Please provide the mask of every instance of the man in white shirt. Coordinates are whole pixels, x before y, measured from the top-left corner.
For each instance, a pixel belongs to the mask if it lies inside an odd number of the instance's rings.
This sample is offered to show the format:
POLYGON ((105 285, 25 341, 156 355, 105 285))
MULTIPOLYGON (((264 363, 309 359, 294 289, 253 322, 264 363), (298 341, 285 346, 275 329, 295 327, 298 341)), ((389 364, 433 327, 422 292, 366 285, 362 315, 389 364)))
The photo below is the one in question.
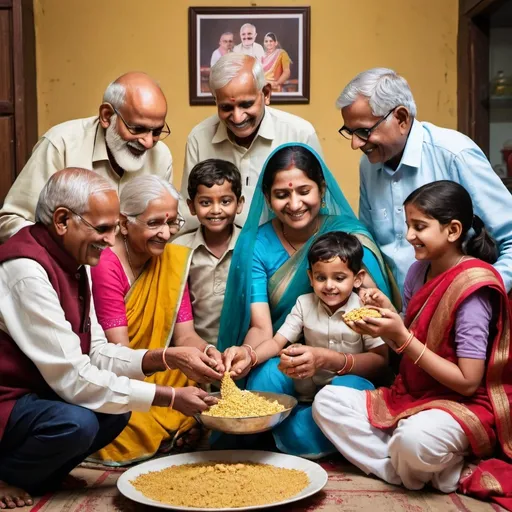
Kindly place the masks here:
POLYGON ((241 26, 240 35, 241 43, 234 47, 233 52, 253 56, 259 61, 265 56, 265 52, 261 44, 255 42, 257 34, 255 26, 249 23, 247 23, 241 26))
POLYGON ((166 122, 167 106, 165 96, 157 83, 146 74, 131 72, 120 77, 109 85, 104 94, 98 116, 68 121, 53 127, 38 141, 30 158, 11 188, 0 211, 0 243, 5 241, 23 227, 33 223, 36 203, 43 186, 56 171, 68 167, 79 167, 93 170, 116 186, 118 193, 128 180, 140 174, 155 174, 167 180, 172 181, 172 159, 169 149, 160 140, 171 133, 166 122))
POLYGON ((226 32, 221 34, 219 42, 219 47, 213 52, 211 57, 210 66, 214 66, 219 59, 224 55, 234 50, 233 49, 234 36, 232 32, 226 32))
POLYGON ((144 382, 145 376, 171 367, 179 369, 194 380, 206 382, 220 379, 221 375, 212 369, 217 365, 197 348, 185 347, 150 350, 136 350, 108 343, 97 321, 85 265, 96 265, 104 248, 113 245, 119 229, 119 201, 114 187, 96 173, 82 169, 65 169, 54 174, 43 188, 35 212, 36 224, 24 228, 0 247, 0 408, 0 479, 5 485, 0 490, 0 505, 30 504, 31 499, 26 493, 41 494, 57 486, 72 469, 89 455, 111 442, 127 425, 130 410, 147 411, 151 405, 174 408, 189 416, 207 409, 212 399, 197 387, 171 388, 144 382))
MULTIPOLYGON (((211 70, 210 77, 210 88, 215 98, 217 106, 217 114, 206 119, 194 127, 188 136, 186 150, 184 173, 182 179, 181 192, 184 199, 188 198, 187 186, 189 174, 194 166, 201 161, 211 158, 223 159, 232 162, 241 172, 243 189, 242 193, 245 198, 246 204, 241 215, 237 215, 236 224, 244 224, 259 176, 264 163, 271 152, 282 144, 290 142, 301 142, 309 145, 322 156, 320 142, 313 126, 307 121, 297 116, 269 107, 271 94, 271 85, 266 82, 261 63, 252 57, 237 53, 229 53, 221 58, 211 70)), ((187 214, 188 208, 184 200, 180 204, 180 212, 186 219, 186 231, 197 228, 198 224, 197 219, 187 214)))

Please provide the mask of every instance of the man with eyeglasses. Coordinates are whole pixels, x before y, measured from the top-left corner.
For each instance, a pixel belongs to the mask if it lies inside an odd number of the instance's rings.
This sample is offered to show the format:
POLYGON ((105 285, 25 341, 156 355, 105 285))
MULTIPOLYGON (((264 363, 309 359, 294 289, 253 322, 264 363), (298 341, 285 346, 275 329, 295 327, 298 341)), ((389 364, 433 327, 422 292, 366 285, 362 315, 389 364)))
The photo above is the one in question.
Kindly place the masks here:
POLYGON ((408 269, 415 260, 413 246, 406 241, 406 228, 403 203, 409 194, 424 184, 439 180, 450 180, 460 183, 471 195, 476 213, 500 245, 500 256, 495 266, 500 273, 508 290, 512 287, 512 196, 492 168, 484 153, 471 139, 457 131, 443 128, 416 119, 416 105, 407 81, 393 70, 384 68, 375 68, 358 74, 344 89, 336 102, 345 123, 338 132, 350 142, 352 149, 362 151, 360 166, 360 195, 359 216, 371 231, 394 275, 401 290, 408 269))
POLYGON ((168 181, 172 181, 172 158, 169 150, 162 140, 171 133, 166 121, 167 107, 166 99, 159 85, 145 73, 132 72, 121 76, 107 87, 97 116, 68 121, 53 127, 38 141, 30 158, 11 188, 0 211, 0 242, 5 241, 20 229, 34 222, 34 212, 38 196, 44 185, 55 172, 66 167, 79 167, 93 170, 113 184, 118 192, 127 181, 140 174, 156 174, 168 181))
POLYGON ((88 456, 112 442, 127 425, 130 411, 147 412, 151 406, 170 407, 188 416, 201 412, 216 401, 200 388, 193 386, 176 388, 144 382, 145 376, 171 368, 179 369, 191 379, 200 382, 220 380, 222 375, 213 369, 218 364, 195 347, 169 347, 165 349, 137 350, 108 342, 97 320, 91 295, 86 266, 96 265, 104 248, 113 246, 119 227, 120 206, 115 187, 96 173, 83 169, 64 169, 53 174, 41 192, 35 213, 36 223, 21 230, 0 247, 0 509, 32 504, 31 494, 43 494, 58 487, 71 470, 88 456))

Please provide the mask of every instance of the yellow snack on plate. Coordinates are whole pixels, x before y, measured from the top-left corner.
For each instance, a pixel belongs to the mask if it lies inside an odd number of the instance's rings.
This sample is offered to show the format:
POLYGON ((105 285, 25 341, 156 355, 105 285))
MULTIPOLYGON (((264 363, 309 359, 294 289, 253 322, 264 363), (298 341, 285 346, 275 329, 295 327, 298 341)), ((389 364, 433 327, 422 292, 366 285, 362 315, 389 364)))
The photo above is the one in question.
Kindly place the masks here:
POLYGON ((346 322, 352 321, 354 322, 362 319, 366 317, 375 318, 381 318, 382 316, 379 311, 370 308, 364 307, 354 309, 348 312, 343 315, 343 320, 346 322))

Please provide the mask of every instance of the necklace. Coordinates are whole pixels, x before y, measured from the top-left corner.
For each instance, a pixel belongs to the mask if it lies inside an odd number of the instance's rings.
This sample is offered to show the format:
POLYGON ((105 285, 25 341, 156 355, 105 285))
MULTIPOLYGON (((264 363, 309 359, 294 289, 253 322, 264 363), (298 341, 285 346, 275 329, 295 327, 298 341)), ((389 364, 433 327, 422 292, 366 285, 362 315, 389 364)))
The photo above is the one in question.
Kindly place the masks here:
MULTIPOLYGON (((295 252, 299 251, 298 250, 290 241, 287 237, 285 231, 285 227, 283 223, 281 221, 281 226, 283 237, 288 244, 294 251, 295 252)), ((316 229, 315 230, 308 238, 308 239, 315 235, 319 231, 320 221, 318 220, 316 229)))
POLYGON ((128 263, 133 276, 134 282, 137 278, 137 277, 133 269, 131 261, 129 249, 128 248, 127 239, 128 238, 124 237, 124 243, 127 255, 128 263))
POLYGON ((466 256, 467 255, 462 255, 455 264, 454 266, 456 266, 460 263, 462 262, 462 261, 466 256))

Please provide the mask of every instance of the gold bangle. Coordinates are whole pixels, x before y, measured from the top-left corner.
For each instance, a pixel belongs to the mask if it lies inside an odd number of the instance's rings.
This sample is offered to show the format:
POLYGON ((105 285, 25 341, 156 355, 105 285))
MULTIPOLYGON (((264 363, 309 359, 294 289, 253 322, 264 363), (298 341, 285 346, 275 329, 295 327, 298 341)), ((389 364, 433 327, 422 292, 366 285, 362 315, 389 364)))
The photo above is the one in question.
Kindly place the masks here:
POLYGON ((420 360, 424 354, 425 351, 427 347, 426 344, 425 344, 420 354, 416 360, 414 361, 414 365, 418 365, 417 364, 420 360))
POLYGON ((172 395, 171 401, 169 406, 170 407, 168 408, 172 410, 174 406, 175 396, 176 392, 174 387, 171 387, 172 395))
POLYGON ((351 359, 351 364, 350 368, 346 371, 347 374, 352 372, 355 366, 355 358, 353 354, 349 354, 351 359))
POLYGON ((347 366, 348 362, 348 357, 347 353, 343 353, 343 354, 345 358, 344 364, 342 368, 336 372, 338 376, 339 375, 343 375, 347 366))
POLYGON ((258 357, 253 347, 248 344, 243 344, 242 347, 247 347, 249 350, 249 352, 251 360, 251 368, 255 366, 258 362, 258 357), (254 355, 254 360, 253 358, 254 355))
POLYGON ((400 346, 396 351, 397 354, 400 354, 405 351, 405 350, 409 345, 414 337, 414 333, 411 331, 405 343, 400 346))
POLYGON ((163 350, 162 355, 162 360, 164 365, 167 370, 172 371, 173 369, 168 364, 165 358, 166 350, 170 347, 167 347, 163 350))

